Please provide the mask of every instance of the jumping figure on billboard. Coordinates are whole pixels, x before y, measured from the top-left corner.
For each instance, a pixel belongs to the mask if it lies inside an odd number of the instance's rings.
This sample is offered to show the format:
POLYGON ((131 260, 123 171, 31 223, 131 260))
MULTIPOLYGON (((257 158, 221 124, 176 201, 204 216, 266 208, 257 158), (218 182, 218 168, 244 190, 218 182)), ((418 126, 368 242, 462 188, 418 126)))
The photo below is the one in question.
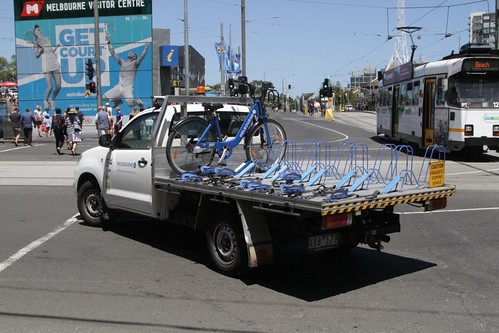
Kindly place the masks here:
POLYGON ((145 107, 144 103, 138 98, 134 98, 133 93, 136 74, 139 67, 147 52, 150 43, 146 43, 143 51, 139 58, 134 52, 129 52, 126 60, 122 59, 116 55, 110 40, 109 35, 106 35, 106 41, 111 55, 120 66, 119 82, 114 87, 102 95, 102 99, 114 102, 114 108, 123 103, 123 99, 125 99, 127 105, 131 107, 138 106, 142 108, 145 107))
POLYGON ((61 88, 62 77, 59 63, 55 53, 59 45, 54 48, 52 47, 50 38, 43 36, 41 29, 38 25, 35 25, 33 31, 34 39, 33 44, 35 48, 35 54, 36 58, 41 58, 42 62, 42 73, 44 74, 47 85, 44 98, 44 108, 55 109, 55 105, 54 101, 58 94, 61 88))

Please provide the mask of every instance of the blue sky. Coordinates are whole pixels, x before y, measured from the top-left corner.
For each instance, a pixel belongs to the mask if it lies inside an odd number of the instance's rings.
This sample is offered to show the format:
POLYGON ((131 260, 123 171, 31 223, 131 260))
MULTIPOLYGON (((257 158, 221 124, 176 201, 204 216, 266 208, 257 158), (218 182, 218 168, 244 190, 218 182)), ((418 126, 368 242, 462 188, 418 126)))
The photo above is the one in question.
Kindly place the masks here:
MULTIPOLYGON (((279 90, 283 89, 294 97, 306 92, 317 93, 324 78, 329 78, 334 82, 339 81, 345 86, 348 82, 351 72, 359 71, 368 66, 374 66, 379 70, 385 68, 393 53, 396 38, 388 39, 388 35, 396 35, 397 17, 397 0, 359 0, 354 2, 347 0, 246 0, 246 42, 247 74, 249 80, 271 80, 279 90), (292 88, 288 91, 289 83, 292 88)), ((469 41, 469 16, 471 12, 495 12, 495 1, 439 0, 405 0, 405 25, 422 27, 413 36, 417 48, 414 59, 430 61, 439 59, 469 41)), ((225 42, 229 41, 229 27, 233 47, 236 51, 241 45, 241 0, 188 0, 189 43, 206 59, 206 84, 215 84, 220 82, 219 66, 214 43, 220 40, 222 23, 225 42)), ((153 28, 171 29, 171 45, 184 45, 184 0, 153 0, 153 28)), ((0 0, 0 56, 8 59, 15 53, 14 40, 13 0, 0 0)), ((406 36, 407 46, 411 44, 409 36, 406 36)))

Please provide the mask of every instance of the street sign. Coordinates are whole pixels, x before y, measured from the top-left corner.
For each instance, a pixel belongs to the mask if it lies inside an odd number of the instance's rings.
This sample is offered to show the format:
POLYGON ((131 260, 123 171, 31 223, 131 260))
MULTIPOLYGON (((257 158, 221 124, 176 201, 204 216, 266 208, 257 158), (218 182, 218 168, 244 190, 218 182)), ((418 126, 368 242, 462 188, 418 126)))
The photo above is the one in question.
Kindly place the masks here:
POLYGON ((443 161, 435 161, 429 163, 430 170, 429 185, 430 188, 443 186, 444 184, 445 172, 445 162, 443 161))

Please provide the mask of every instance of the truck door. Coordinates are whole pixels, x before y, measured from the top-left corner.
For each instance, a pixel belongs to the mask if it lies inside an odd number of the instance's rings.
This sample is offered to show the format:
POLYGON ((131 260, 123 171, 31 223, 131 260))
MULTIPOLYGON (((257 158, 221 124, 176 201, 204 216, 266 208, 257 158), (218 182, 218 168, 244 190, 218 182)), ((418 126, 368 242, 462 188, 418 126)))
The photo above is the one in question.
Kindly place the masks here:
POLYGON ((423 109, 423 122, 422 135, 423 137, 422 148, 430 146, 434 144, 434 130, 435 108, 436 86, 436 78, 429 78, 425 79, 424 86, 423 109))
POLYGON ((105 194, 108 205, 112 208, 124 208, 146 214, 150 214, 152 209, 152 140, 151 138, 153 126, 158 114, 158 112, 136 116, 118 135, 116 139, 116 147, 109 153, 107 163, 107 180, 105 183, 105 194))

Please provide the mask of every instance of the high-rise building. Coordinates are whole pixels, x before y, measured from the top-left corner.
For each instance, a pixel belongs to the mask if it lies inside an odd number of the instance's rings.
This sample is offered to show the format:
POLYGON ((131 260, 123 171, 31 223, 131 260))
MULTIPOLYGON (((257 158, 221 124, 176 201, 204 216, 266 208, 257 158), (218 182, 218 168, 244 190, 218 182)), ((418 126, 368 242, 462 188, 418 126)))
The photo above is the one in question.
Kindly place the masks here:
POLYGON ((496 26, 495 13, 474 12, 470 14, 470 42, 472 43, 487 44, 494 48, 496 43, 496 26))

